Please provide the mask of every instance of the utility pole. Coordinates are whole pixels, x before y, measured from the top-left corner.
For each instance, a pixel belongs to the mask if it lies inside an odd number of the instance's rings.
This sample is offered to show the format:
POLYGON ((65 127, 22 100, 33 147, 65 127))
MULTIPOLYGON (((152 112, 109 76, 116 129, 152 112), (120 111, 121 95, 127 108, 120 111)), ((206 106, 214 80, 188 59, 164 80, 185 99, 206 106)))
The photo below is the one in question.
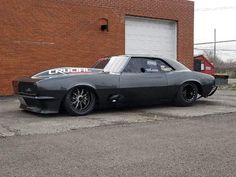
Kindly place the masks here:
POLYGON ((214 29, 214 61, 216 61, 216 29, 214 29))

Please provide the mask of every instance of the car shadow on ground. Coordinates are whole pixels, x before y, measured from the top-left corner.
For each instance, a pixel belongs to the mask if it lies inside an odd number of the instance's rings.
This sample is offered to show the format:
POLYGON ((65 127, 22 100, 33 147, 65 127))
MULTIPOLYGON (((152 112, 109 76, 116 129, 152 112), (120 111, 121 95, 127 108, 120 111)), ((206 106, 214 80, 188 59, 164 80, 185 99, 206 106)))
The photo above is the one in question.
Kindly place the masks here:
POLYGON ((192 106, 194 107, 195 105, 199 105, 197 106, 202 105, 219 105, 219 103, 215 101, 209 100, 200 100, 196 101, 196 103, 192 106))
POLYGON ((133 105, 127 106, 123 106, 107 108, 98 108, 96 109, 91 113, 87 115, 83 116, 72 116, 68 114, 65 110, 60 111, 59 113, 51 114, 43 114, 31 112, 25 110, 21 110, 22 113, 34 116, 36 118, 54 118, 52 119, 59 118, 65 118, 65 117, 69 118, 73 118, 86 119, 94 116, 98 116, 112 114, 116 113, 114 114, 135 113, 141 113, 146 110, 149 109, 158 109, 165 108, 178 107, 171 103, 164 103, 160 104, 150 105, 140 106, 136 106, 138 105, 132 106, 133 105))
MULTIPOLYGON (((131 106, 133 105, 128 106, 116 107, 109 108, 97 109, 95 111, 88 115, 82 116, 72 116, 68 114, 67 113, 67 112, 63 110, 59 113, 53 114, 45 114, 35 113, 20 109, 9 111, 7 113, 9 118, 14 116, 17 115, 17 118, 38 118, 45 119, 43 118, 50 119, 62 119, 66 118, 73 119, 73 118, 78 119, 87 119, 92 117, 97 116, 101 117, 102 115, 106 116, 110 114, 120 114, 137 113, 141 113, 150 109, 157 109, 170 108, 168 109, 174 108, 178 108, 178 106, 177 106, 172 103, 164 103, 160 104, 140 106, 131 106)), ((209 105, 213 106, 220 105, 220 103, 215 101, 209 100, 198 100, 193 107, 194 110, 194 106, 204 106, 209 105)))

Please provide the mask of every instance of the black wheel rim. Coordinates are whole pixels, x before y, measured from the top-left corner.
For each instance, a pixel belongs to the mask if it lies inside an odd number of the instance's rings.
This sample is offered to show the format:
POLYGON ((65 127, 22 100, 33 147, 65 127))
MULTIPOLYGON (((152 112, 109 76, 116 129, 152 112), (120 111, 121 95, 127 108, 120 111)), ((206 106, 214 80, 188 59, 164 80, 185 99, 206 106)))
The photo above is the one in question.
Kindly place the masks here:
POLYGON ((74 110, 76 110, 78 112, 82 112, 88 109, 91 103, 91 95, 89 91, 89 90, 82 88, 78 88, 74 89, 71 93, 71 97, 70 98, 71 104, 74 110))
POLYGON ((196 97, 197 93, 195 88, 191 85, 186 85, 183 89, 183 99, 184 97, 185 101, 190 102, 194 101, 196 97))

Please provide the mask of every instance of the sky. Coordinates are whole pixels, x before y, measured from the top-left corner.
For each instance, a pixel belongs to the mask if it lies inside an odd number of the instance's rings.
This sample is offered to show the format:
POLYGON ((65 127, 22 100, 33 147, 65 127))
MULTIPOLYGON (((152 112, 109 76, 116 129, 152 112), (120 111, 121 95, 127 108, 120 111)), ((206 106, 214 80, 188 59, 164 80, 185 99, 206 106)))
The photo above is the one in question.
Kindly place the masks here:
MULTIPOLYGON (((236 40, 236 0, 194 0, 195 4, 195 32, 194 39, 195 43, 210 42, 214 42, 214 29, 216 29, 217 41, 236 40)), ((225 61, 233 60, 236 61, 236 42, 217 44, 217 55, 221 57, 225 61)), ((202 50, 199 49, 205 49, 209 50, 213 49, 213 44, 209 45, 196 45, 195 48, 199 50, 195 50, 195 54, 202 54, 202 50)))

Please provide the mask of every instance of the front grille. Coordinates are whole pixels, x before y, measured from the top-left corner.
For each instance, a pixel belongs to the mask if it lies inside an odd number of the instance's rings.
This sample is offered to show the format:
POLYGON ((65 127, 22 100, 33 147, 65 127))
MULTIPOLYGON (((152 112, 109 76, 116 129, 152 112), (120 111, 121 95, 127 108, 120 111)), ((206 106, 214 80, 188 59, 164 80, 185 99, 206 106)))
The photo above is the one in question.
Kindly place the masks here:
POLYGON ((37 91, 37 87, 34 83, 26 82, 19 82, 18 87, 18 91, 20 94, 31 95, 36 95, 37 91))

